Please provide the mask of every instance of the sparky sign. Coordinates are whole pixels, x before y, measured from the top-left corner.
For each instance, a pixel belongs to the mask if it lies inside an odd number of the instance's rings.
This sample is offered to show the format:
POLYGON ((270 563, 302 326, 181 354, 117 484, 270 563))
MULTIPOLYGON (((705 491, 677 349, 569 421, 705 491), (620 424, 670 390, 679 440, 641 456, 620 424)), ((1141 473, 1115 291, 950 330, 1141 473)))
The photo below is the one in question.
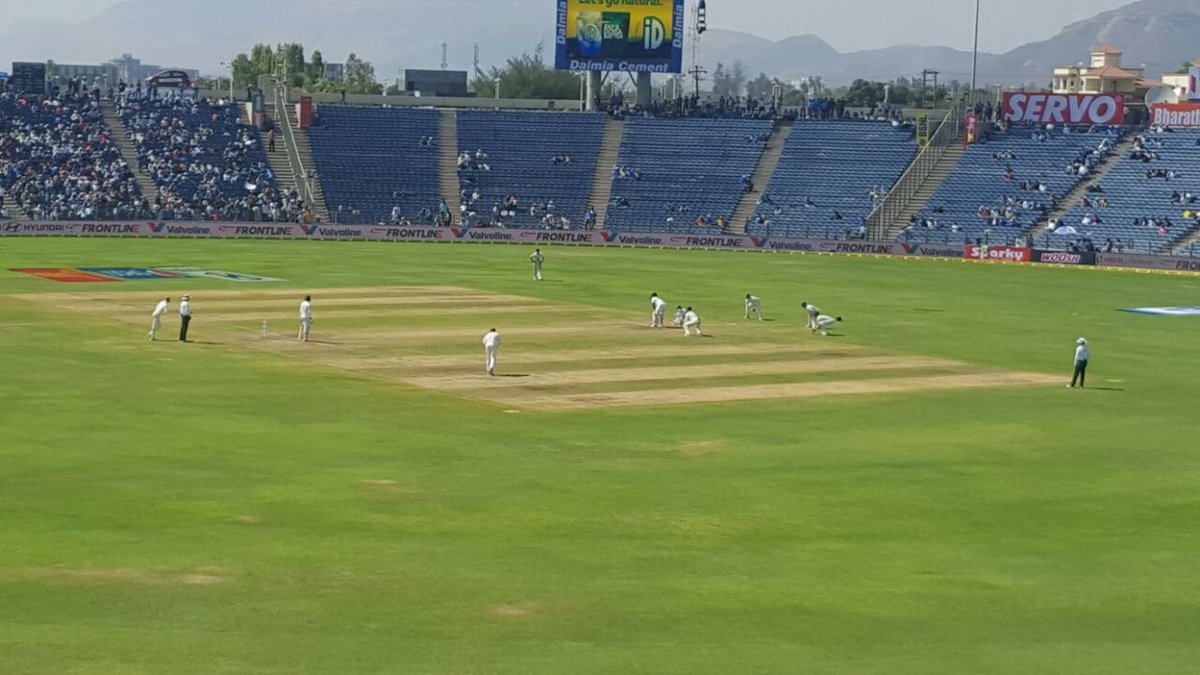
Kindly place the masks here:
POLYGON ((1108 94, 1092 94, 1086 95, 1038 93, 1007 93, 1004 98, 1004 116, 1008 121, 1019 124, 1095 125, 1120 125, 1124 123, 1125 113, 1124 96, 1108 94))

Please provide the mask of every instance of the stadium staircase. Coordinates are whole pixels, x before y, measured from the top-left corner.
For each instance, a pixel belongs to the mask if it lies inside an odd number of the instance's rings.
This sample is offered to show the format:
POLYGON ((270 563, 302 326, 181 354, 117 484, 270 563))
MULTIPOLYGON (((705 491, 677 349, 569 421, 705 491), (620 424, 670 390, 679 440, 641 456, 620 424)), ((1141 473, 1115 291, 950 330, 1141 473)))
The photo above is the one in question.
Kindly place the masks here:
POLYGON ((611 172, 614 165, 618 164, 621 144, 624 131, 624 121, 617 119, 609 119, 606 123, 600 151, 596 163, 596 169, 591 187, 589 205, 595 211, 597 226, 603 228, 606 222, 607 214, 612 192, 612 183, 611 172))
POLYGON ((110 101, 101 100, 101 110, 105 124, 112 130, 113 134, 111 140, 120 153, 122 158, 133 172, 137 184, 142 195, 152 203, 159 192, 152 178, 143 171, 138 160, 138 153, 118 110, 110 101))
POLYGON ((1043 232, 1046 222, 1053 218, 1063 219, 1087 193, 1087 187, 1100 182, 1118 165, 1119 161, 1130 153, 1136 139, 1136 135, 1131 134, 1116 144, 1110 154, 1097 165, 1089 178, 1080 182, 1060 200, 1057 207, 1022 233, 1022 238, 1028 242, 1032 242, 1043 232))
POLYGON ((293 137, 296 144, 296 151, 300 159, 301 165, 307 167, 312 167, 311 194, 311 204, 315 217, 321 222, 331 222, 328 206, 325 199, 321 183, 317 178, 315 161, 306 130, 294 129, 293 137))
POLYGON ((1182 238, 1179 243, 1174 246, 1171 252, 1174 255, 1185 256, 1192 255, 1196 249, 1195 247, 1200 243, 1200 228, 1198 228, 1190 234, 1182 238))
POLYGON ((947 147, 935 166, 931 169, 929 174, 904 207, 894 219, 885 225, 885 241, 894 241, 912 217, 918 215, 924 211, 935 194, 945 181, 954 172, 966 150, 960 145, 955 144, 947 147))
POLYGON ((755 213, 758 207, 758 199, 767 187, 778 166, 788 139, 792 133, 793 125, 791 121, 782 121, 773 128, 752 177, 753 190, 744 194, 730 219, 730 232, 736 234, 745 234, 746 224, 755 213))
MULTIPOLYGON (((268 159, 268 163, 275 176, 277 184, 284 190, 296 189, 301 191, 296 179, 296 173, 288 157, 287 142, 281 126, 286 123, 277 113, 274 103, 266 102, 266 112, 268 117, 279 129, 276 133, 276 148, 274 152, 270 151, 267 137, 269 133, 263 134, 263 143, 268 159)), ((239 106, 243 123, 248 123, 245 119, 245 106, 239 106)))
MULTIPOLYGON (((295 190, 303 196, 307 192, 296 172, 294 160, 299 162, 299 168, 303 171, 305 167, 310 167, 313 174, 311 185, 310 206, 317 221, 326 223, 331 221, 321 185, 315 174, 316 166, 306 132, 293 123, 291 117, 280 115, 273 100, 269 99, 264 103, 268 119, 272 120, 279 129, 276 135, 276 150, 270 153, 266 133, 262 141, 268 158, 268 163, 275 176, 276 184, 285 190, 295 190), (289 135, 295 142, 295 157, 290 155, 288 145, 289 135), (284 133, 283 125, 291 124, 290 134, 284 133)), ((241 106, 243 122, 248 123, 245 112, 249 106, 241 106)))
POLYGON ((456 111, 444 109, 440 111, 438 144, 439 156, 439 191, 449 208, 453 220, 461 217, 460 181, 457 163, 459 150, 458 135, 458 119, 456 111))

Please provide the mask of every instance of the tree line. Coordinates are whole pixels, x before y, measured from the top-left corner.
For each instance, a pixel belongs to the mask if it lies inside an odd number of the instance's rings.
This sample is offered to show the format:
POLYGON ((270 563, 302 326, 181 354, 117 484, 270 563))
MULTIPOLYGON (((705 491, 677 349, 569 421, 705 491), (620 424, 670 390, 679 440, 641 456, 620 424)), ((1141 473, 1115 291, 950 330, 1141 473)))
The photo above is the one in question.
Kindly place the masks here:
POLYGON ((362 59, 352 52, 346 58, 343 64, 342 80, 333 80, 326 78, 326 63, 320 50, 313 50, 306 60, 304 47, 299 43, 287 43, 276 45, 273 49, 269 44, 255 44, 249 53, 240 53, 231 62, 234 88, 257 87, 260 77, 266 75, 278 77, 290 87, 301 88, 310 92, 345 92, 349 94, 384 94, 384 86, 377 81, 374 67, 371 62, 362 59))
MULTIPOLYGON (((768 99, 779 97, 785 106, 798 106, 817 98, 838 99, 852 107, 874 107, 887 101, 895 105, 940 104, 947 100, 957 82, 926 90, 916 78, 899 78, 888 83, 856 79, 850 85, 834 89, 827 88, 819 75, 786 82, 761 72, 752 78, 740 59, 731 64, 717 63, 708 77, 706 90, 712 97, 768 99)), ((377 80, 374 65, 352 53, 343 62, 342 80, 327 79, 323 54, 317 49, 307 55, 301 43, 283 43, 275 46, 257 44, 247 53, 238 54, 232 61, 233 86, 238 89, 257 85, 261 76, 270 75, 281 79, 290 86, 312 92, 345 92, 349 94, 398 94, 397 85, 386 86, 377 80)), ((581 82, 579 74, 555 69, 545 61, 544 42, 539 42, 532 51, 509 57, 502 65, 484 69, 476 68, 470 80, 471 89, 481 98, 495 98, 498 88, 501 98, 522 99, 576 99, 580 94, 581 82)), ((664 99, 694 92, 694 81, 682 74, 657 87, 657 97, 664 99)), ((615 72, 605 79, 602 96, 607 98, 619 92, 627 94, 633 91, 633 80, 615 72)))

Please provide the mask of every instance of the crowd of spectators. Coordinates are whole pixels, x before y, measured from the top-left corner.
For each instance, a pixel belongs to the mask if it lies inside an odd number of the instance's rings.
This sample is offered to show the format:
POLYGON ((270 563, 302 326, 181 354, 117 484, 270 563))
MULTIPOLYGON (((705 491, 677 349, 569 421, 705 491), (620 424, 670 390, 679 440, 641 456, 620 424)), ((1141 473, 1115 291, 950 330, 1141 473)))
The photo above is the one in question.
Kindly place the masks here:
POLYGON ((312 221, 312 215, 297 192, 278 190, 258 133, 254 127, 240 123, 238 104, 221 100, 213 101, 186 96, 139 97, 128 91, 119 101, 125 126, 137 149, 139 166, 154 182, 158 189, 150 207, 154 217, 163 220, 222 220, 268 222, 291 222, 312 221))
POLYGON ((746 97, 720 97, 707 101, 694 96, 686 96, 664 100, 655 100, 646 106, 628 102, 620 92, 606 103, 597 101, 597 108, 605 111, 611 116, 622 119, 628 116, 639 116, 668 118, 765 119, 797 119, 798 109, 784 109, 777 99, 746 97))
POLYGON ((28 217, 50 220, 129 219, 146 217, 149 213, 146 202, 140 195, 133 173, 110 138, 111 131, 104 123, 97 97, 81 86, 67 88, 59 96, 29 96, 13 93, 0 93, 0 210, 23 211, 28 217))

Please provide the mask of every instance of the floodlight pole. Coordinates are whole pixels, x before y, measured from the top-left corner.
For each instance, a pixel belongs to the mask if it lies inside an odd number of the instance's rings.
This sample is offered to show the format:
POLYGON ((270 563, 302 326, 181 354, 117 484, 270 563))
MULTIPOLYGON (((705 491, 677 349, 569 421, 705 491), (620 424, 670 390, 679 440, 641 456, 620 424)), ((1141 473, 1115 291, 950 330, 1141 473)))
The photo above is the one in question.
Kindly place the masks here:
POLYGON ((973 58, 971 80, 971 100, 972 106, 975 98, 977 74, 978 59, 980 18, 981 0, 976 0, 975 5, 975 12, 974 35, 973 58))

